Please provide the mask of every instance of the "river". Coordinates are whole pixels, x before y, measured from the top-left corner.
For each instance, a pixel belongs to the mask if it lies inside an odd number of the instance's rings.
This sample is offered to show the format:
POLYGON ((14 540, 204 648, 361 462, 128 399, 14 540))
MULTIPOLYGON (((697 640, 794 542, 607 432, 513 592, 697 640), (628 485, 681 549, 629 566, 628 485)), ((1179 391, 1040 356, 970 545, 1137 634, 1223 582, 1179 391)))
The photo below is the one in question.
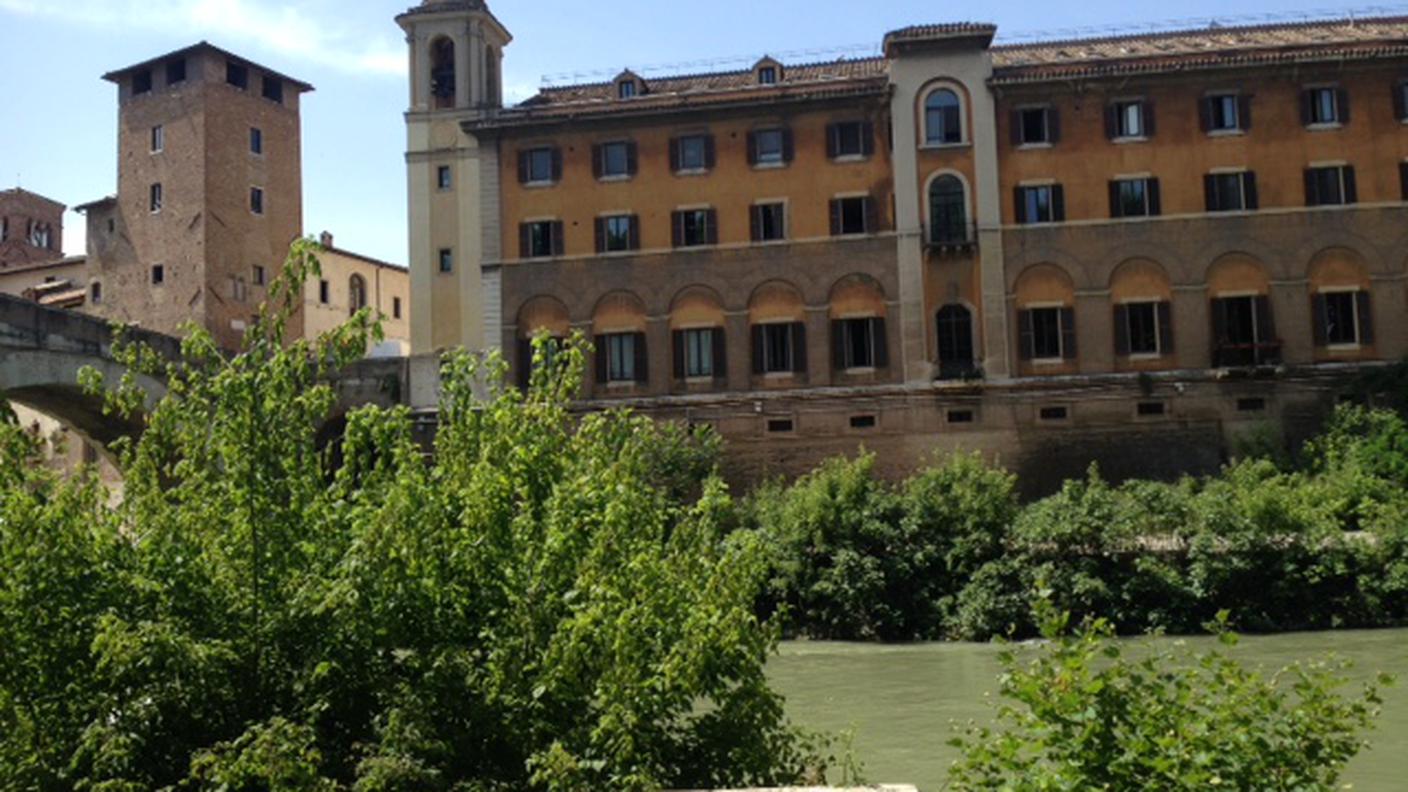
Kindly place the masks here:
MULTIPOLYGON (((925 644, 901 646, 798 641, 785 643, 768 668, 777 689, 787 697, 788 713, 800 725, 833 733, 855 728, 854 750, 868 782, 916 784, 922 792, 938 792, 956 751, 946 744, 953 722, 990 722, 999 669, 996 646, 981 644, 925 644)), ((1310 633, 1244 638, 1232 652, 1238 659, 1272 670, 1296 661, 1316 659, 1332 652, 1353 662, 1354 689, 1381 671, 1396 675, 1399 684, 1382 691, 1385 710, 1370 738, 1374 747, 1355 758, 1340 781, 1362 792, 1408 790, 1408 630, 1310 633)), ((1212 647, 1213 638, 1187 639, 1194 648, 1212 647)))

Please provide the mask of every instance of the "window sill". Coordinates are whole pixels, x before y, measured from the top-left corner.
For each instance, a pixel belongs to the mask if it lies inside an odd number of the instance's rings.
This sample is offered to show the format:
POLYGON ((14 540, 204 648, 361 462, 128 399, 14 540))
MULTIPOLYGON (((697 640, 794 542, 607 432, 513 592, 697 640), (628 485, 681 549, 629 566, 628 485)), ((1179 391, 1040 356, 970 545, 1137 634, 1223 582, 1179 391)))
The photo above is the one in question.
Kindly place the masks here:
POLYGON ((875 366, 862 366, 860 367, 849 367, 842 369, 842 374, 849 376, 862 376, 875 374, 878 370, 875 366))
POLYGON ((831 159, 833 163, 841 164, 856 163, 863 162, 869 159, 869 155, 859 154, 842 154, 831 159))
POLYGON ((1047 141, 1029 142, 1019 144, 1016 148, 1019 151, 1031 151, 1052 149, 1054 144, 1047 141))
POLYGON ((711 374, 709 375, 699 375, 686 377, 684 381, 687 386, 710 386, 714 385, 716 381, 716 377, 711 374))
POLYGON ((558 183, 556 182, 550 180, 546 181, 531 181, 522 183, 522 187, 529 189, 541 189, 550 188, 556 185, 558 183))
POLYGON ((601 183, 609 183, 629 181, 632 177, 632 174, 617 174, 615 175, 605 175, 598 177, 597 181, 601 183))
POLYGON ((674 175, 681 177, 695 177, 707 175, 709 173, 709 169, 705 168, 694 168, 690 169, 683 169, 674 171, 674 175))
POLYGON ((1343 344, 1329 344, 1324 347, 1328 352, 1336 353, 1349 352, 1358 352, 1365 348, 1361 343, 1345 343, 1343 344))
POLYGON ((1068 361, 1064 358, 1036 358, 1029 361, 1033 366, 1042 367, 1055 367, 1065 365, 1068 361))
POLYGON ((1207 136, 1211 138, 1242 137, 1247 134, 1246 130, 1239 128, 1230 128, 1228 129, 1215 129, 1207 131, 1207 136))
POLYGON ((1125 357, 1130 363, 1156 361, 1163 358, 1162 353, 1132 353, 1125 357))
POLYGON ((786 161, 779 160, 779 161, 758 162, 752 165, 752 170, 776 170, 786 168, 788 164, 786 161))
POLYGON ((1148 142, 1149 138, 1145 135, 1134 135, 1132 136, 1121 136, 1113 138, 1112 142, 1117 145, 1137 144, 1148 142))
POLYGON ((628 391, 633 389, 642 384, 634 380, 612 380, 604 383, 609 391, 628 391))
POLYGON ((920 150, 953 150, 970 148, 972 144, 968 141, 960 141, 958 142, 945 142, 941 143, 931 142, 926 142, 920 146, 920 150))
POLYGON ((790 371, 777 371, 775 372, 765 372, 762 376, 765 380, 772 381, 784 381, 796 378, 796 372, 790 371))
POLYGON ((1336 122, 1324 122, 1314 123, 1306 125, 1305 130, 1313 132, 1338 130, 1344 127, 1342 122, 1334 121, 1336 122))

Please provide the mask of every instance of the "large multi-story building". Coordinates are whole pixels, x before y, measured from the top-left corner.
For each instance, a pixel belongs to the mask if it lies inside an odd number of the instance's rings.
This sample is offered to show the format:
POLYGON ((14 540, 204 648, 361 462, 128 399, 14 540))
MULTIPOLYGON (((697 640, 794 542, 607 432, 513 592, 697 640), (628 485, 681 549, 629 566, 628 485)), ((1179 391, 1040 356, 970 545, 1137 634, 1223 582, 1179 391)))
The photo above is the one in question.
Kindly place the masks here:
POLYGON ((977 24, 919 26, 889 33, 879 57, 803 65, 764 58, 748 70, 644 79, 629 70, 610 82, 547 88, 517 107, 500 107, 501 57, 511 38, 482 1, 429 0, 398 17, 412 49, 409 143, 413 349, 502 346, 522 373, 531 334, 585 332, 597 345, 585 396, 592 405, 629 404, 658 415, 711 423, 733 442, 734 462, 747 470, 801 468, 825 454, 867 444, 897 473, 938 448, 982 447, 1041 479, 1100 458, 1121 472, 1162 473, 1213 467, 1243 430, 1268 423, 1305 431, 1356 365, 1408 355, 1408 18, 1337 20, 1179 31, 1099 39, 994 45, 995 27, 977 24))

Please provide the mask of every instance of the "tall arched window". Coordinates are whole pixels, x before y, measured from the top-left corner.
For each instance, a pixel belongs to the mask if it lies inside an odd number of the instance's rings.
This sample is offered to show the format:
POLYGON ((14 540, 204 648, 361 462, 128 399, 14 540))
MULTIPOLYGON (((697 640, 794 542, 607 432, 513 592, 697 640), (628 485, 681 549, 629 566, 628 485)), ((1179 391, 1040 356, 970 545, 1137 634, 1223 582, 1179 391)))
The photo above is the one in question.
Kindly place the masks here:
POLYGON ((500 90, 498 73, 499 57, 495 48, 486 46, 484 67, 485 83, 485 92, 486 104, 492 107, 497 107, 500 103, 500 90))
POLYGON ((455 100, 456 86, 455 46, 452 40, 446 37, 439 37, 431 43, 431 92, 434 102, 434 106, 438 109, 453 108, 455 100))
POLYGON ((354 314, 363 308, 367 306, 367 289, 366 282, 362 276, 354 274, 349 280, 349 314, 354 314))
POLYGON ((946 174, 932 180, 929 190, 930 224, 929 233, 930 242, 934 244, 955 244, 969 241, 969 234, 966 216, 966 198, 963 184, 957 176, 946 174))
POLYGON ((974 354, 972 319, 971 313, 967 307, 961 304, 951 304, 941 307, 936 318, 941 379, 960 379, 971 375, 976 369, 974 354))
POLYGON ((925 101, 925 135, 926 143, 932 145, 954 144, 963 142, 961 104, 956 93, 948 89, 938 89, 929 94, 925 101))

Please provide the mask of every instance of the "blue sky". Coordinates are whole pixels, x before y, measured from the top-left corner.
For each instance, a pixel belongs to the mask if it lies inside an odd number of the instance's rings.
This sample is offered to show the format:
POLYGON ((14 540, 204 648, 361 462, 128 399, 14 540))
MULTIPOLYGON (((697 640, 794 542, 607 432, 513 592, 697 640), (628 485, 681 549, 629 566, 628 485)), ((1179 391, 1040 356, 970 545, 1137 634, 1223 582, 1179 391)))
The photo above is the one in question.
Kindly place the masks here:
MULTIPOLYGON (((0 0, 0 90, 6 111, 0 122, 0 189, 17 183, 73 206, 115 191, 116 88, 99 78, 104 73, 204 39, 317 86, 303 105, 305 231, 333 230, 340 246, 400 263, 407 259, 403 112, 407 104, 405 43, 392 18, 413 0, 0 0)), ((510 99, 526 98, 550 75, 557 82, 606 79, 625 66, 645 73, 730 68, 769 53, 794 61, 873 53, 885 31, 912 23, 968 20, 997 22, 1003 35, 1041 34, 1045 37, 1109 34, 1106 28, 1174 21, 1234 23, 1262 15, 1408 13, 1408 4, 1336 4, 1322 0, 1186 0, 1179 4, 1093 0, 1081 4, 999 1, 961 6, 915 0, 714 0, 698 5, 666 0, 490 0, 491 8, 517 38, 505 53, 505 86, 510 99)), ((65 228, 68 252, 83 251, 82 219, 70 213, 65 228)))

